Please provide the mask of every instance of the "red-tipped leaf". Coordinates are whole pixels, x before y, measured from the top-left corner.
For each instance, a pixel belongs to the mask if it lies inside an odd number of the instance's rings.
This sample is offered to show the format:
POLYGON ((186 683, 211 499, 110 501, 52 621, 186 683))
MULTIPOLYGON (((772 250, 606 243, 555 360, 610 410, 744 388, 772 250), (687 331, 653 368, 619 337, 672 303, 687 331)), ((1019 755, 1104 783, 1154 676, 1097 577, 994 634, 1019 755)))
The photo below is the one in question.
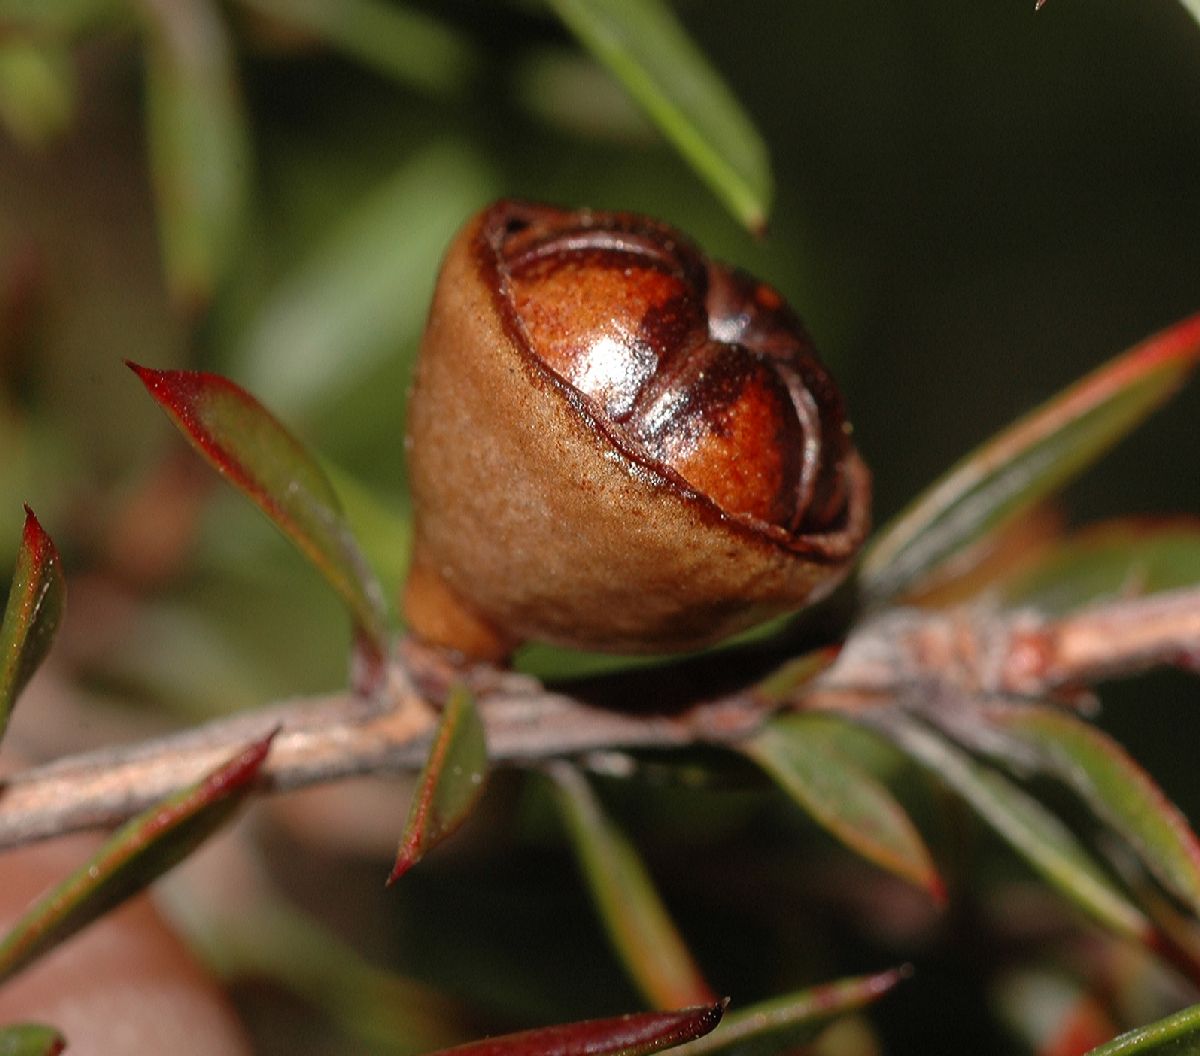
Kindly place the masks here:
POLYGON ((51 538, 42 528, 32 510, 25 506, 25 519, 21 545, 0 632, 0 738, 4 734, 17 697, 44 658, 51 644, 65 606, 66 589, 59 556, 51 538))
POLYGON ((688 1044, 678 1056, 706 1056, 732 1049, 741 1055, 755 1052, 776 1053, 788 1052, 805 1043, 828 1019, 862 1008, 879 1000, 913 973, 908 965, 869 975, 842 979, 756 1004, 726 1015, 717 1029, 704 1037, 688 1044))
POLYGON ((813 819, 854 852, 927 892, 937 903, 945 900, 945 889, 928 849, 908 814, 888 789, 842 750, 844 723, 831 715, 803 714, 774 719, 738 747, 759 765, 813 819))
POLYGON ((368 681, 386 655, 389 639, 382 588, 370 571, 349 529, 333 485, 312 455, 257 399, 228 379, 209 373, 176 370, 160 371, 129 363, 130 367, 194 447, 232 484, 249 497, 316 567, 344 601, 355 623, 360 649, 365 655, 368 681))
POLYGON ((488 769, 484 728, 469 690, 459 686, 450 696, 438 724, 429 756, 418 780, 395 862, 387 884, 392 884, 411 868, 431 849, 454 832, 466 819, 482 793, 488 769))
POLYGON ((644 995, 661 1009, 709 1003, 715 999, 658 893, 653 881, 634 846, 608 818, 584 775, 570 763, 560 762, 547 767, 556 787, 558 804, 582 870, 608 934, 627 971, 644 995))
POLYGON ((677 1046, 704 1036, 714 1029, 721 1020, 726 1004, 722 1001, 702 1006, 673 1011, 638 1013, 610 1018, 576 1022, 504 1035, 439 1051, 429 1056, 643 1056, 677 1046))
POLYGON ((0 944, 0 981, 9 978, 31 962, 143 888, 191 853, 229 817, 262 767, 275 732, 251 744, 199 782, 137 816, 116 832, 83 866, 33 904, 0 944))
POLYGON ((877 605, 914 587, 959 552, 1003 525, 1073 477, 1132 429, 1179 388, 1200 358, 1200 315, 1195 315, 1157 334, 1103 366, 1018 421, 960 461, 878 534, 861 564, 861 582, 868 600, 877 605))
POLYGON ((0 1056, 57 1056, 67 1047, 64 1037, 54 1028, 38 1024, 17 1024, 0 1029, 0 1056))

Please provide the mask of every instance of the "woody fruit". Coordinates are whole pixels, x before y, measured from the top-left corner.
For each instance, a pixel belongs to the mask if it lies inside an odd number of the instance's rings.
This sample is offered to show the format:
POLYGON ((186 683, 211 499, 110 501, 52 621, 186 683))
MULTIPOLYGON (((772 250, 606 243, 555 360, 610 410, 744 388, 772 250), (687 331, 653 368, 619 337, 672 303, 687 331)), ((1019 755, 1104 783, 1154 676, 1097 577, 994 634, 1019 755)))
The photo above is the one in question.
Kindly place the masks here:
POLYGON ((418 637, 475 658, 501 659, 526 638, 607 652, 666 652, 699 648, 764 619, 820 600, 844 577, 869 528, 870 478, 852 443, 840 394, 796 316, 773 288, 705 257, 681 232, 647 217, 501 201, 474 217, 451 244, 438 281, 410 397, 406 447, 416 516, 413 558, 404 600, 408 624, 418 637))

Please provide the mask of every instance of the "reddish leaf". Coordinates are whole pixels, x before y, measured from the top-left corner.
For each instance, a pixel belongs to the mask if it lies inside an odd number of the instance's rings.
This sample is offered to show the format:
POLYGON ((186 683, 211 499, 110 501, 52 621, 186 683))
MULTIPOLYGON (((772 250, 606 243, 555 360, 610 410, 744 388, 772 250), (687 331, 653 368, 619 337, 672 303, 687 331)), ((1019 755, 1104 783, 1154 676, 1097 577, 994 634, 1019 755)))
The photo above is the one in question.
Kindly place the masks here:
POLYGON ((957 553, 1003 525, 1078 473, 1139 423, 1179 388, 1200 358, 1200 315, 1195 315, 1158 334, 1106 364, 1020 420, 963 459, 878 534, 863 561, 861 580, 867 598, 876 605, 917 585, 957 553))
POLYGON ((905 810, 884 785, 841 751, 844 723, 832 716, 805 714, 774 719, 738 747, 761 766, 798 805, 845 845, 868 860, 926 891, 938 903, 945 900, 945 889, 926 846, 905 810))
POLYGON ((387 883, 392 885, 431 849, 454 832, 467 817, 482 793, 487 772, 485 731, 469 691, 459 686, 451 695, 440 718, 428 759, 419 778, 394 866, 387 883))
POLYGON ((368 666, 367 677, 376 673, 389 645, 383 591, 366 564, 345 521, 335 489, 315 459, 254 397, 223 376, 191 371, 159 371, 127 363, 192 444, 225 477, 252 500, 303 553, 340 595, 355 621, 359 644, 368 666))
POLYGON ((1110 736, 1069 714, 1043 705, 1011 705, 990 706, 985 713, 988 724, 1019 740, 1017 751, 1025 758, 1022 748, 1032 748, 1040 764, 1075 789, 1094 811, 1126 839, 1158 879, 1200 913, 1200 843, 1185 818, 1151 778, 1110 736))
POLYGON ((6 979, 144 887, 188 855, 225 821, 250 787, 269 751, 274 732, 250 745, 198 783, 142 813, 118 830, 82 867, 41 898, 16 923, 0 945, 0 980, 6 979))
POLYGON ((0 1056, 58 1056, 66 1046, 65 1040, 59 1032, 53 1028, 35 1024, 19 1024, 0 1029, 0 1056))
POLYGON ((726 1015, 719 1028, 702 1039, 690 1043, 680 1056, 703 1056, 733 1048, 740 1055, 761 1050, 772 1053, 786 1052, 805 1042, 813 1032, 831 1018, 869 1005, 891 991, 898 984, 912 974, 910 967, 904 966, 872 975, 843 979, 763 1002, 726 1015))
POLYGON ((547 768, 558 790, 558 801, 582 869, 609 936, 632 978, 649 1000, 662 1009, 709 1002, 714 998, 655 888, 654 883, 635 848, 607 818, 585 777, 569 763, 556 763, 547 768))
POLYGON ((721 1019, 727 1003, 723 1002, 675 1011, 639 1013, 605 1019, 584 1021, 505 1035, 443 1050, 430 1056, 572 1056, 645 1056, 701 1037, 713 1030, 721 1019))
POLYGON ((22 542, 0 632, 0 738, 4 733, 16 699, 48 651, 65 607, 66 589, 58 553, 49 535, 45 532, 27 505, 22 542))

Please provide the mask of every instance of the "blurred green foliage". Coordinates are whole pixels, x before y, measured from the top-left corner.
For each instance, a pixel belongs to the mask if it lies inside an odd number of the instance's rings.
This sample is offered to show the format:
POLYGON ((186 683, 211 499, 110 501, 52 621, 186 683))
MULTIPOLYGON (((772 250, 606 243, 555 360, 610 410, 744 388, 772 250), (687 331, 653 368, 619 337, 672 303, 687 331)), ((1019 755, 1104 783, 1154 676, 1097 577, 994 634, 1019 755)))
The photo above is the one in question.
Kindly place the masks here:
MULTIPOLYGON (((218 370, 246 385, 326 458, 350 519, 390 590, 402 580, 408 538, 403 469, 404 393, 441 250, 464 218, 499 194, 654 213, 691 232, 709 251, 774 281, 801 312, 844 387, 860 446, 875 471, 880 521, 978 442, 1118 349, 1196 309, 1200 280, 1200 28, 1195 0, 1053 0, 1036 16, 1026 0, 982 0, 954 7, 921 1, 681 0, 673 10, 767 144, 775 188, 767 237, 755 240, 546 6, 533 0, 228 0, 0 0, 0 552, 15 554, 23 500, 35 506, 81 587, 70 672, 98 701, 118 696, 192 717, 343 682, 348 632, 335 599, 253 510, 177 466, 178 442, 119 362, 218 370), (125 621, 97 638, 85 615, 115 598, 133 601, 125 621)), ((714 986, 760 998, 868 967, 925 943, 913 996, 881 1020, 893 1052, 931 1052, 916 1024, 938 1021, 947 1051, 1007 1052, 981 1013, 1003 978, 971 960, 999 930, 996 907, 966 899, 940 929, 891 886, 846 885, 844 858, 760 788, 680 789, 678 773, 659 786, 602 790, 634 831, 714 986)), ((493 793, 516 837, 468 824, 465 859, 413 872, 401 902, 369 903, 338 925, 360 948, 518 1022, 620 1010, 635 1000, 613 965, 537 789, 493 793), (537 928, 550 916, 570 922, 558 936, 537 928)), ((1192 393, 1068 493, 1069 517, 1200 510, 1192 393)), ((1194 705, 1171 679, 1155 686, 1155 724, 1117 700, 1113 723, 1193 818, 1200 812, 1194 766, 1172 750, 1200 736, 1194 705)), ((329 877, 289 877, 296 899, 316 905, 380 880, 384 862, 318 861, 329 877)), ((905 806, 962 842, 961 825, 916 793, 905 806)), ((1103 956, 1128 973, 1136 955, 1106 948, 1103 956)), ((1142 1014, 1165 1010, 1155 982, 1142 1014)))

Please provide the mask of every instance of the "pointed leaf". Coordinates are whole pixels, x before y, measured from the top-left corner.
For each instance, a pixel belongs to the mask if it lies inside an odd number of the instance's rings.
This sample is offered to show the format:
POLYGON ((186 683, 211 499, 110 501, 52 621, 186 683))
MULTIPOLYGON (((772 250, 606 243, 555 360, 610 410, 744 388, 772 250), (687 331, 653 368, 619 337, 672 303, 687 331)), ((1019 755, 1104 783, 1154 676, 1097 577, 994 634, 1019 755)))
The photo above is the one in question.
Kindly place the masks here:
POLYGON ((753 687, 755 695, 777 704, 784 705, 791 703, 804 686, 833 663, 840 653, 841 646, 832 646, 815 650, 783 664, 753 687))
POLYGON ((844 979, 759 1003, 726 1015, 718 1029, 704 1037, 685 1046, 678 1056, 705 1056, 734 1048, 739 1056, 751 1056, 761 1050, 765 1055, 790 1051, 802 1044, 829 1019, 869 1005, 891 991, 897 984, 911 975, 911 969, 906 966, 871 975, 844 979))
POLYGON ((975 811, 988 824, 1041 875, 1067 897, 1109 929, 1145 944, 1157 941, 1151 923, 1125 897, 1060 820, 998 772, 982 764, 932 730, 894 711, 878 722, 879 729, 934 776, 958 793, 975 811))
POLYGON ((1047 615, 1060 615, 1093 602, 1137 596, 1200 584, 1200 521, 1189 517, 1155 522, 1131 519, 1116 520, 1095 526, 1063 540, 1042 557, 1014 574, 1003 586, 1003 600, 1012 605, 1027 605, 1047 615))
POLYGON ((478 715, 471 692, 460 686, 450 696, 441 715, 427 761, 419 777, 393 869, 387 882, 392 885, 431 849, 454 832, 465 820, 477 802, 483 790, 488 768, 484 727, 478 715))
POLYGON ((1200 357, 1200 315, 1193 316, 1154 336, 1090 374, 968 455, 879 533, 862 562, 861 583, 868 601, 878 604, 917 584, 957 552, 1004 524, 1074 476, 1125 435, 1179 388, 1200 357))
POLYGON ((772 180, 765 142, 723 82, 662 0, 549 0, 553 8, 578 39, 612 73, 743 224, 756 233, 765 228, 772 192, 772 180))
POLYGON ((128 363, 146 387, 197 450, 234 485, 256 503, 334 587, 349 610, 368 660, 377 664, 387 654, 388 636, 382 590, 367 566, 343 518, 340 502, 326 474, 303 446, 255 398, 229 380, 217 375, 187 371, 158 371, 128 363))
POLYGON ((1107 734, 1071 715, 1044 705, 993 705, 983 711, 988 724, 1018 739, 1019 745, 1033 748, 1039 763, 1078 792, 1091 808, 1130 844, 1158 879, 1200 913, 1200 843, 1183 815, 1142 768, 1107 734))
POLYGON ((142 3, 135 8, 144 15, 147 40, 146 73, 149 148, 167 276, 173 295, 188 309, 205 305, 235 259, 236 242, 243 217, 249 168, 249 138, 233 61, 233 45, 218 6, 209 0, 174 0, 170 3, 142 3))
POLYGON ((142 889, 193 851, 232 814, 261 768, 275 732, 250 745, 198 783, 142 813, 118 830, 83 866, 32 905, 0 944, 0 980, 6 979, 142 889))
POLYGON ((64 1050, 66 1043, 61 1034, 53 1028, 35 1024, 21 1024, 0 1028, 0 1056, 56 1056, 64 1050))
POLYGON ((240 0, 244 6, 327 42, 362 64, 403 83, 441 96, 463 90, 477 59, 468 40, 448 24, 419 9, 381 0, 339 0, 335 5, 324 0, 240 0))
POLYGON ((59 556, 51 539, 27 505, 21 545, 0 632, 0 739, 4 734, 16 699, 47 653, 64 610, 66 589, 59 556))
POLYGON ((703 1036, 715 1028, 721 1019, 726 1003, 722 1001, 703 1006, 674 1011, 639 1013, 605 1019, 584 1021, 500 1036, 440 1051, 429 1056, 642 1056, 676 1046, 703 1036))
POLYGON ((607 817, 584 775, 568 763, 556 763, 547 768, 556 785, 557 799, 584 874, 610 938, 630 974, 647 998, 662 1009, 710 1003, 713 996, 674 924, 635 848, 607 817))
POLYGON ((1127 1032, 1107 1043, 1090 1051, 1086 1056, 1168 1056, 1190 1056, 1200 1050, 1200 1005, 1195 1005, 1156 1022, 1127 1032))
POLYGON ((802 809, 844 844, 868 860, 928 892, 937 901, 944 901, 946 891, 925 845, 907 813, 882 783, 844 754, 840 747, 840 720, 827 715, 807 714, 776 718, 738 746, 742 751, 759 764, 802 809))

